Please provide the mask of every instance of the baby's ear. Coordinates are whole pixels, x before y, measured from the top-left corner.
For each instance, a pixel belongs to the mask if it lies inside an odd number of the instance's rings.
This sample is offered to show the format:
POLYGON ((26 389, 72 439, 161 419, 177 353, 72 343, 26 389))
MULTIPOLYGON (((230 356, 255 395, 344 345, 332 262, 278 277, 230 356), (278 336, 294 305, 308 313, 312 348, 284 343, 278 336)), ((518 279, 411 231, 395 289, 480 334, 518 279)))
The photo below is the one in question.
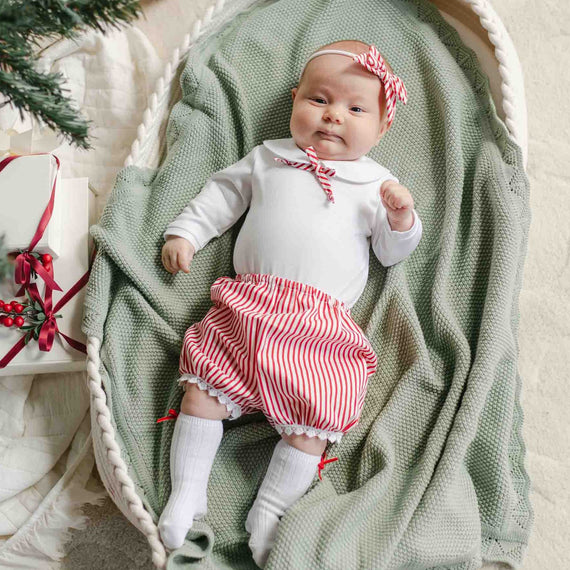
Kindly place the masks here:
POLYGON ((377 145, 379 143, 381 139, 386 133, 388 131, 387 122, 386 120, 383 120, 376 142, 377 145))
POLYGON ((297 93, 298 87, 294 87, 296 88, 292 88, 291 92, 292 94, 292 100, 294 101, 295 98, 297 93))

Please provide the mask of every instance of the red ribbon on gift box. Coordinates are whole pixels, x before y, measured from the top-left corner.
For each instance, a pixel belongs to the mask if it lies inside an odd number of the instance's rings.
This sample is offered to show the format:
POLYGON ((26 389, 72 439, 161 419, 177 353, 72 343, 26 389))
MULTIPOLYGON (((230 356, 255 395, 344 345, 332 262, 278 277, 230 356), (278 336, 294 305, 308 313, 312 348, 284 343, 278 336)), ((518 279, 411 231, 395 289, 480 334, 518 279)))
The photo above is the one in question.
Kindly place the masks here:
MULTIPOLYGON (((50 199, 46 208, 41 218, 36 231, 27 250, 21 253, 16 257, 15 282, 22 285, 16 294, 17 297, 22 296, 30 283, 30 279, 31 267, 38 274, 51 289, 62 291, 61 287, 57 284, 53 278, 53 268, 46 270, 39 260, 29 253, 41 238, 48 224, 53 212, 54 204, 57 175, 60 167, 60 162, 57 156, 52 155, 56 161, 57 165, 57 169, 54 178, 50 199)), ((11 162, 22 155, 14 155, 3 159, 0 163, 0 172, 11 162)), ((46 153, 36 153, 35 155, 48 154, 46 153)))
MULTIPOLYGON (((30 284, 28 288, 31 297, 40 304, 44 313, 46 318, 40 329, 38 340, 39 349, 46 352, 51 350, 56 333, 60 334, 72 347, 86 354, 87 352, 85 345, 69 337, 59 330, 56 320, 55 314, 62 307, 85 285, 89 278, 90 268, 64 295, 56 304, 52 309, 51 289, 46 285, 46 299, 42 300, 35 283, 30 284)), ((4 367, 23 349, 26 344, 26 335, 24 335, 0 361, 0 368, 4 367)), ((93 256, 97 253, 94 249, 93 256)))
MULTIPOLYGON (((42 324, 38 337, 39 350, 47 352, 52 348, 56 333, 61 335, 70 346, 86 354, 86 345, 66 335, 59 330, 55 316, 58 310, 62 307, 87 283, 91 269, 89 269, 59 300, 52 308, 52 293, 53 289, 63 291, 53 278, 53 266, 46 270, 40 262, 29 253, 41 238, 51 217, 53 210, 57 172, 56 170, 50 199, 27 251, 23 252, 17 256, 16 261, 15 281, 23 285, 15 295, 20 297, 26 289, 33 300, 39 304, 45 316, 45 320, 42 324), (36 283, 30 283, 30 266, 45 281, 45 300, 41 298, 36 283)), ((26 333, 0 361, 0 368, 5 367, 26 345, 26 333)), ((16 154, 0 161, 0 172, 13 160, 20 157, 16 154)), ((96 254, 95 248, 91 256, 90 268, 96 254)), ((57 171, 60 167, 60 160, 53 154, 57 164, 57 171)))

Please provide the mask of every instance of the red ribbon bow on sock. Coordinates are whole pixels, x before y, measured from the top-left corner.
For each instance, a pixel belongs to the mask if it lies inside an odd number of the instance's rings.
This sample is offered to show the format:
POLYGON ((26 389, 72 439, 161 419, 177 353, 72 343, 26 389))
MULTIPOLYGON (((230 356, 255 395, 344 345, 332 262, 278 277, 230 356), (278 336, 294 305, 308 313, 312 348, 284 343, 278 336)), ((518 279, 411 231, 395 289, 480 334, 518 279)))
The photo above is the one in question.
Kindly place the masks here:
POLYGON ((178 414, 174 409, 169 409, 168 411, 168 415, 163 417, 156 420, 156 423, 159 423, 170 420, 173 420, 177 418, 178 414))
POLYGON ((332 463, 330 462, 338 461, 338 457, 330 458, 332 459, 325 460, 326 456, 326 450, 321 457, 321 461, 318 465, 318 475, 320 480, 322 480, 321 470, 325 468, 323 467, 328 463, 332 463))

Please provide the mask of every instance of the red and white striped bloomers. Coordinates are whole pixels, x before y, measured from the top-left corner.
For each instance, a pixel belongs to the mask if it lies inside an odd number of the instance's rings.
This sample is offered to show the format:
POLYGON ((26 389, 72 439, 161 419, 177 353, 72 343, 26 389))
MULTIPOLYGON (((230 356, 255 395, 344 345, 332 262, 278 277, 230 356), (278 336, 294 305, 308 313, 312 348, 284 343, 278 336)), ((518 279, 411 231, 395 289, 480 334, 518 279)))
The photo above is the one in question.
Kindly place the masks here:
POLYGON ((243 414, 262 411, 271 425, 280 433, 303 433, 332 441, 340 441, 343 434, 358 423, 366 394, 368 377, 376 371, 377 358, 371 345, 343 302, 310 285, 269 274, 238 274, 234 279, 226 276, 217 279, 211 287, 211 299, 215 303, 201 321, 192 325, 186 331, 180 358, 180 383, 194 382, 224 403, 233 420, 243 414))

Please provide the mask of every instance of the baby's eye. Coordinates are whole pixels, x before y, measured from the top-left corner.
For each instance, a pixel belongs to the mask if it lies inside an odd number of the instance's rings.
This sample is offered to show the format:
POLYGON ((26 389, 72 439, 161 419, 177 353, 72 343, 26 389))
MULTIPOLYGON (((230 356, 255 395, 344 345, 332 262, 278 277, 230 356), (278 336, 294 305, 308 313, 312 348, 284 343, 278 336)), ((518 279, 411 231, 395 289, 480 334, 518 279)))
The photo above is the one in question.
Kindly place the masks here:
POLYGON ((326 101, 324 99, 320 98, 313 98, 314 101, 319 102, 326 103, 326 101))
POLYGON ((363 109, 359 107, 354 106, 350 109, 353 110, 363 111, 363 109))

